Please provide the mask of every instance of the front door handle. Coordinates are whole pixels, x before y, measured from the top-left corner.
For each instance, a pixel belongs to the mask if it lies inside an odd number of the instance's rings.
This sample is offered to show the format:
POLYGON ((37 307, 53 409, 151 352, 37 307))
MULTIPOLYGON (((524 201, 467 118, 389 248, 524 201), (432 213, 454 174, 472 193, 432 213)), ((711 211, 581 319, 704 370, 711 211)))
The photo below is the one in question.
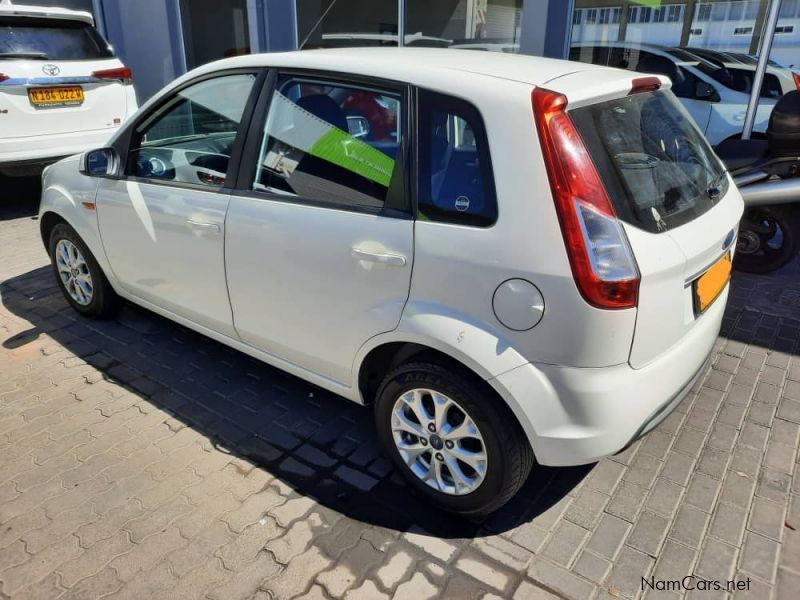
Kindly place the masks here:
POLYGON ((388 266, 403 267, 407 264, 407 260, 404 255, 380 252, 375 252, 366 250, 356 247, 352 248, 352 254, 356 259, 364 261, 387 265, 388 266))
POLYGON ((191 227, 199 230, 210 231, 218 234, 221 230, 220 226, 216 223, 200 222, 192 220, 188 220, 187 224, 191 227))

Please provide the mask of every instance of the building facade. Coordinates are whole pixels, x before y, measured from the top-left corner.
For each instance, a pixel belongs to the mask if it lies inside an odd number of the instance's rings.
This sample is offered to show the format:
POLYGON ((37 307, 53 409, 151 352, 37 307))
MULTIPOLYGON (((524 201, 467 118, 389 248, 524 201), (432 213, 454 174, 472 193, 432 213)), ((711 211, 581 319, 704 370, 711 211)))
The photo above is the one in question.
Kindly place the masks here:
MULTIPOLYGON (((99 28, 133 72, 137 89, 142 102, 179 75, 210 61, 239 54, 325 47, 397 45, 401 16, 405 44, 568 57, 571 43, 614 42, 687 47, 755 55, 764 36, 768 9, 775 0, 135 0, 17 0, 21 3, 46 5, 56 3, 93 12, 99 28)), ((770 58, 786 65, 800 64, 800 0, 782 0, 770 58)))
MULTIPOLYGON (((145 100, 171 80, 193 68, 217 59, 247 53, 358 45, 396 45, 400 12, 398 0, 138 0, 58 0, 58 4, 93 11, 99 28, 133 72, 140 100, 145 100)), ((401 0, 405 6, 405 40, 408 45, 458 46, 484 50, 545 54, 548 39, 556 41, 555 55, 564 55, 563 40, 568 38, 572 0, 401 0), (559 27, 547 27, 540 19, 549 13, 561 15, 559 27), (526 23, 523 15, 536 13, 540 18, 526 23)), ((27 3, 52 4, 54 0, 33 0, 27 3)))

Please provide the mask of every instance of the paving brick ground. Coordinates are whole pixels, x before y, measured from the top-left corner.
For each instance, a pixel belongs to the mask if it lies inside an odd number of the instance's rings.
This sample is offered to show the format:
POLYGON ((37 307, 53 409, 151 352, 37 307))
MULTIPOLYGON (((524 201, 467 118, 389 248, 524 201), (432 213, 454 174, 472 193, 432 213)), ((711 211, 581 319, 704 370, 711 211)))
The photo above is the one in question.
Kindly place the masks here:
MULTIPOLYGON (((140 309, 128 306, 114 322, 78 319, 58 293, 39 238, 34 189, 10 194, 8 182, 0 182, 0 579, 1 598, 178 598, 247 599, 512 598, 516 599, 642 597, 642 578, 677 579, 689 574, 708 579, 751 579, 751 590, 735 598, 796 598, 800 583, 800 487, 797 458, 800 435, 800 263, 771 278, 737 276, 714 363, 696 389, 663 425, 623 454, 582 469, 537 469, 516 500, 487 521, 469 522, 434 511, 412 497, 378 450, 369 412, 140 309)), ((726 593, 704 592, 696 597, 720 598, 726 593)), ((678 597, 673 593, 647 593, 646 597, 678 597)))

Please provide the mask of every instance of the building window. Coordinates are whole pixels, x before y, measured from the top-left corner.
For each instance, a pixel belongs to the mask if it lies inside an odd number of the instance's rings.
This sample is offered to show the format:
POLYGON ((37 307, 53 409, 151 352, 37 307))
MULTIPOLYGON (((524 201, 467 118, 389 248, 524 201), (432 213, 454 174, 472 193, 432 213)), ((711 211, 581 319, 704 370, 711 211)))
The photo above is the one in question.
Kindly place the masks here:
POLYGON ((595 24, 597 21, 597 10, 595 9, 591 9, 586 11, 586 23, 589 24, 595 24))
POLYGON ((753 27, 738 27, 734 29, 734 35, 740 36, 745 35, 752 35, 753 31, 753 27))
POLYGON ((701 28, 694 28, 690 30, 690 34, 692 35, 699 36, 703 34, 703 29, 701 28))
POLYGON ((647 23, 651 22, 652 18, 652 8, 648 7, 641 7, 639 15, 639 23, 647 23))
POLYGON ((246 0, 231 0, 227 2, 219 2, 215 0, 180 0, 180 12, 183 23, 183 30, 187 67, 193 68, 221 58, 249 54, 251 50, 250 45, 248 13, 246 0))
POLYGON ((727 15, 727 11, 728 5, 719 3, 713 5, 711 13, 711 20, 716 21, 722 21, 726 20, 727 15))
MULTIPOLYGON (((752 0, 746 4, 745 15, 745 20, 755 20, 758 14, 758 10, 760 6, 760 1, 756 0, 752 0)), ((784 7, 787 0, 784 0, 784 7)))
POLYGON ((599 20, 600 24, 608 24, 610 20, 610 9, 606 8, 602 8, 604 9, 600 9, 600 11, 599 15, 600 19, 599 20))
POLYGON ((621 19, 621 8, 613 8, 612 11, 612 23, 617 24, 619 24, 621 19))
POLYGON ((582 21, 583 10, 575 10, 573 16, 573 25, 580 25, 582 21))
POLYGON ((653 17, 653 21, 657 23, 661 23, 665 21, 666 7, 662 6, 662 7, 655 9, 653 17))
POLYGON ((782 18, 795 18, 798 14, 798 7, 800 6, 800 2, 797 0, 783 0, 781 7, 780 16, 782 18))
POLYGON ((786 26, 780 26, 776 27, 776 34, 790 34, 794 32, 794 27, 793 25, 790 25, 786 26))
POLYGON ((709 4, 698 5, 696 21, 701 22, 708 22, 711 17, 711 12, 712 6, 709 4))
POLYGON ((669 6, 668 21, 671 22, 677 22, 681 20, 681 15, 683 6, 669 6))

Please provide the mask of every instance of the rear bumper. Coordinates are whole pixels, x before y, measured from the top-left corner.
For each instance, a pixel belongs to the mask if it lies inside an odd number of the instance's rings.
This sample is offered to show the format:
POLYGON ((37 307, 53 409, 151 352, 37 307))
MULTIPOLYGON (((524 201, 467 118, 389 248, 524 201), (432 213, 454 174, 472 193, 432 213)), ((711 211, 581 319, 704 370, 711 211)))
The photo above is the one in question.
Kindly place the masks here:
POLYGON ((591 463, 619 452, 667 418, 702 376, 719 333, 729 291, 728 287, 710 309, 702 316, 689 333, 670 349, 644 368, 634 369, 627 364, 603 368, 576 368, 537 364, 526 364, 490 381, 507 400, 522 423, 539 463, 554 466, 565 466, 591 463))
POLYGON ((117 128, 59 134, 10 138, 0 137, 0 167, 11 167, 50 163, 67 156, 106 146, 111 137, 117 132, 117 128))

